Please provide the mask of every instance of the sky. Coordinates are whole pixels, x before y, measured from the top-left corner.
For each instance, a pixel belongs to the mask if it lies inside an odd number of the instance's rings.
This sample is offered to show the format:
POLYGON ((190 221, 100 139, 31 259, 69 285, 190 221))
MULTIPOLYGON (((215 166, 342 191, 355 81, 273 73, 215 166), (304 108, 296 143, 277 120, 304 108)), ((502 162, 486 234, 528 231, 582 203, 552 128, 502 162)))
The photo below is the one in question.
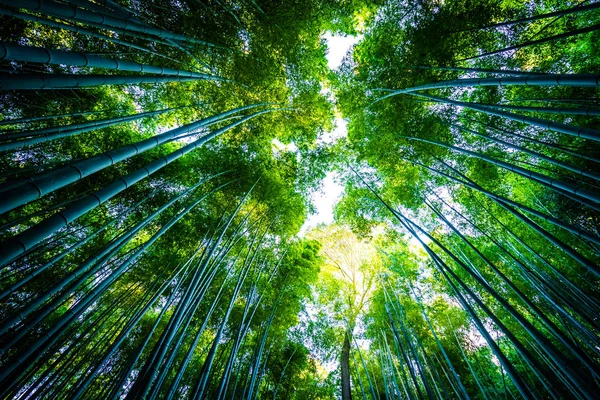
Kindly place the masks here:
MULTIPOLYGON (((333 222, 333 208, 339 201, 343 193, 343 188, 337 180, 337 176, 336 172, 328 171, 324 180, 321 191, 314 193, 312 199, 316 209, 316 213, 308 217, 300 231, 300 235, 302 236, 311 229, 322 223, 328 224, 333 222)), ((337 69, 341 64, 343 58, 351 47, 359 41, 362 37, 332 35, 331 33, 327 33, 322 36, 326 41, 327 45, 327 59, 329 68, 333 70, 337 69)), ((330 132, 325 133, 319 140, 326 143, 331 143, 338 138, 347 136, 346 121, 341 118, 336 118, 334 129, 330 132)))
POLYGON ((362 39, 362 35, 354 36, 350 36, 332 35, 329 31, 322 36, 326 40, 328 51, 326 58, 327 58, 329 68, 334 70, 340 66, 343 58, 351 47, 362 39))

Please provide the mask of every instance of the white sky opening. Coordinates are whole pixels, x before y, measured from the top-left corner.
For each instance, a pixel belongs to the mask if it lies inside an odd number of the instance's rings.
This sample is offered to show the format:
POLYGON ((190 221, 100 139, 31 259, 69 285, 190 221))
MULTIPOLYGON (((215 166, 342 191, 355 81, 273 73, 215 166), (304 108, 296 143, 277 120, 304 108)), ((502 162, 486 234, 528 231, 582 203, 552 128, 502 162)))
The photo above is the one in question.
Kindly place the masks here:
POLYGON ((327 50, 326 58, 327 58, 329 68, 333 70, 337 69, 341 64, 344 57, 351 48, 353 46, 359 42, 363 37, 362 35, 352 36, 333 35, 331 32, 327 32, 321 36, 326 40, 327 50))
MULTIPOLYGON (((311 200, 315 206, 316 213, 308 216, 300 231, 300 236, 303 236, 310 230, 320 224, 329 224, 334 222, 333 211, 334 207, 341 199, 344 189, 340 183, 336 172, 328 171, 323 181, 322 188, 311 196, 311 200)), ((343 59, 353 46, 362 39, 362 35, 356 36, 349 36, 333 35, 330 31, 321 36, 326 42, 327 48, 327 52, 326 56, 329 68, 333 70, 337 69, 341 64, 343 59)), ((347 136, 347 121, 340 117, 336 117, 334 128, 330 132, 326 132, 317 139, 320 144, 332 144, 337 140, 347 136)), ((328 89, 324 88, 322 92, 333 101, 333 95, 328 89)))

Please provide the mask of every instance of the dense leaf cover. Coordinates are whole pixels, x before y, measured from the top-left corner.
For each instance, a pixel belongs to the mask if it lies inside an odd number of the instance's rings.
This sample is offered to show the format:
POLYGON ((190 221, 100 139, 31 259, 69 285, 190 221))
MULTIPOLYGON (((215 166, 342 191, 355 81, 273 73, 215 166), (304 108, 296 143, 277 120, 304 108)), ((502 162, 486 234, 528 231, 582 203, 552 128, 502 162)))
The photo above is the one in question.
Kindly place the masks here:
POLYGON ((600 391, 600 99, 600 3, 590 1, 458 0, 387 1, 381 0, 187 0, 178 2, 109 0, 0 0, 0 398, 97 399, 230 398, 341 399, 594 399, 600 391), (335 223, 300 232, 325 175, 334 172, 346 190, 335 208, 335 223), (334 72, 327 67, 325 32, 361 37, 334 72), (341 117, 348 122, 348 136, 324 141, 341 117))

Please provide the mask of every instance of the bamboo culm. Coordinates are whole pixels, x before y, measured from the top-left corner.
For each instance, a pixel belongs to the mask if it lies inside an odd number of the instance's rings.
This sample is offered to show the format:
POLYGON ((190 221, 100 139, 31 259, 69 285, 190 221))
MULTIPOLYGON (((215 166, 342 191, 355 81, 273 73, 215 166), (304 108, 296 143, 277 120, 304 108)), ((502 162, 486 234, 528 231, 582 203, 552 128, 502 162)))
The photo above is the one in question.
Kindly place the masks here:
POLYGON ((462 241, 466 244, 501 278, 503 282, 507 284, 527 306, 529 310, 539 318, 545 326, 559 341, 589 369, 592 374, 595 374, 594 370, 595 368, 588 355, 584 353, 570 340, 563 333, 546 315, 537 305, 530 301, 528 297, 478 249, 442 214, 428 202, 425 202, 447 226, 460 237, 462 241))
MULTIPOLYGON (((85 116, 106 113, 108 110, 100 110, 98 111, 94 111, 78 112, 62 114, 52 115, 48 115, 37 117, 20 118, 12 119, 5 119, 0 121, 0 126, 7 125, 12 125, 23 124, 32 122, 43 121, 54 119, 65 118, 70 117, 85 116)), ((0 138, 4 138, 4 134, 1 134, 0 138)))
MULTIPOLYGON (((19 311, 19 313, 1 323, 0 328, 0 332, 3 332, 11 326, 15 324, 33 311, 47 300, 51 296, 57 293, 65 287, 71 282, 78 278, 75 284, 70 286, 73 288, 77 287, 99 268, 102 264, 101 260, 109 259, 159 215, 185 196, 189 194, 205 182, 222 174, 218 174, 201 181, 174 197, 123 234, 107 244, 101 249, 93 255, 89 257, 78 267, 51 289, 38 296, 19 311), (89 269, 96 264, 96 268, 89 269)), ((71 293, 67 290, 50 304, 45 307, 46 311, 38 313, 33 321, 29 321, 29 330, 56 307, 71 293)), ((5 345, 9 346, 19 339, 19 335, 13 334, 11 340, 5 345)))
MULTIPOLYGON (((594 274, 600 277, 600 267, 579 253, 574 249, 528 218, 513 208, 513 206, 529 212, 524 206, 510 200, 487 191, 475 183, 464 176, 461 177, 465 180, 462 180, 441 171, 437 170, 415 161, 410 161, 425 168, 435 173, 446 177, 458 183, 462 184, 479 192, 489 197, 499 204, 500 206, 508 211, 546 239, 558 247, 580 264, 594 274)), ((546 216, 547 217, 550 222, 550 217, 546 216)))
POLYGON ((513 50, 519 50, 519 49, 544 43, 552 42, 571 37, 600 30, 600 24, 596 24, 594 25, 578 29, 560 34, 554 35, 541 39, 529 41, 494 51, 485 53, 470 57, 458 60, 460 61, 464 61, 482 58, 487 56, 504 53, 513 50))
MULTIPOLYGON (((582 197, 600 203, 600 194, 591 191, 574 185, 521 167, 487 156, 483 154, 437 141, 413 137, 406 137, 410 140, 419 141, 447 148, 488 162, 492 164, 533 180, 553 190, 559 189, 571 194, 582 197)), ((592 240, 600 242, 600 237, 592 240)))
POLYGON ((93 37, 104 40, 127 47, 145 52, 168 60, 176 63, 180 62, 170 58, 159 53, 138 45, 127 42, 120 39, 90 31, 81 27, 76 27, 60 22, 28 14, 17 12, 0 7, 0 15, 7 15, 21 20, 37 22, 48 26, 93 37))
POLYGON ((557 108, 553 107, 521 106, 515 106, 503 104, 495 105, 496 104, 472 103, 473 104, 493 108, 531 112, 551 114, 566 115, 598 116, 600 116, 600 108, 584 108, 574 107, 570 108, 566 107, 561 107, 557 108))
MULTIPOLYGON (((22 279, 4 289, 0 294, 0 300, 13 293, 22 286, 59 261, 66 256, 77 250, 79 248, 92 240, 106 229, 122 219, 122 214, 108 221, 95 231, 79 241, 72 246, 58 254, 31 273, 22 279)), ((137 209, 142 204, 153 196, 145 197, 144 198, 124 211, 123 215, 128 215, 130 211, 137 209)))
POLYGON ((155 84, 171 82, 191 82, 201 80, 223 81, 223 79, 215 76, 208 75, 204 78, 189 77, 133 75, 129 76, 117 75, 100 75, 88 74, 84 75, 72 74, 67 75, 59 74, 12 74, 0 73, 0 91, 7 90, 40 90, 73 89, 85 87, 91 87, 107 85, 128 85, 155 84))
POLYGON ((186 42, 200 44, 212 47, 220 47, 213 44, 183 35, 177 34, 161 29, 135 23, 121 18, 100 13, 81 9, 67 4, 61 3, 51 0, 1 0, 0 3, 10 6, 27 9, 36 12, 70 20, 75 20, 105 25, 107 30, 113 27, 123 29, 137 33, 156 36, 162 39, 171 39, 186 42))
POLYGON ((496 138, 490 135, 486 135, 474 130, 466 128, 460 125, 452 124, 451 126, 455 127, 461 130, 500 144, 523 152, 539 159, 568 170, 600 182, 600 174, 580 168, 545 155, 511 143, 496 138))
POLYGON ((412 66, 411 68, 427 70, 453 71, 458 72, 464 72, 487 73, 498 74, 518 76, 532 76, 547 75, 547 74, 538 72, 524 71, 509 70, 481 68, 469 67, 447 67, 425 66, 420 65, 418 66, 412 66))
POLYGON ((593 3, 593 4, 581 6, 577 6, 563 10, 547 13, 519 19, 484 26, 475 28, 468 29, 460 32, 465 32, 499 27, 512 25, 520 23, 536 21, 536 20, 545 19, 553 17, 558 17, 566 15, 590 11, 600 8, 600 3, 593 3))
POLYGON ((0 140, 14 139, 25 137, 25 140, 14 141, 6 143, 0 143, 0 153, 17 150, 27 146, 37 145, 65 137, 69 137, 88 132, 113 126, 119 124, 157 115, 180 109, 180 107, 155 111, 139 113, 126 116, 93 121, 57 127, 32 130, 16 133, 11 133, 0 136, 0 140))
MULTIPOLYGON (((538 118, 526 116, 505 111, 498 110, 488 107, 470 103, 421 94, 415 94, 416 96, 426 98, 438 102, 452 104, 456 106, 468 108, 483 112, 489 115, 501 117, 514 121, 564 134, 600 142, 600 131, 590 128, 586 128, 560 123, 538 118)), ((600 82, 600 74, 598 78, 600 82)))
POLYGON ((14 361, 9 361, 3 370, 0 379, 4 380, 14 372, 20 375, 27 370, 35 360, 31 360, 29 364, 25 362, 33 354, 47 350, 58 338, 63 327, 75 319, 100 297, 105 290, 136 262, 139 256, 150 246, 190 211, 209 195, 232 182, 224 184, 204 195, 190 205, 184 210, 172 218, 162 227, 130 257, 115 270, 88 295, 65 313, 55 324, 46 334, 46 336, 38 340, 13 358, 14 361))
POLYGON ((0 205, 0 214, 40 198, 52 192, 84 178, 103 169, 130 158, 213 123, 219 122, 223 118, 241 111, 261 106, 268 103, 262 103, 253 105, 241 107, 188 124, 168 131, 150 138, 106 152, 61 168, 44 172, 32 178, 10 182, 0 186, 0 191, 4 191, 0 205))
MULTIPOLYGON (((157 363, 153 360, 146 363, 134 385, 128 394, 126 398, 145 398, 153 382, 156 372, 157 363)), ((186 299, 191 296, 192 291, 187 291, 186 297, 182 298, 182 306, 177 308, 176 312, 171 319, 169 325, 161 339, 169 343, 174 333, 174 327, 182 314, 188 306, 186 299)), ((218 239, 214 242, 207 254, 212 255, 219 244, 230 225, 244 203, 250 194, 254 186, 247 193, 234 212, 221 232, 218 239)), ((155 357, 162 358, 166 349, 162 350, 158 346, 154 352, 155 357)), ((199 271, 202 269, 198 268, 191 286, 193 287, 200 277, 199 271)))
POLYGON ((59 64, 71 66, 106 69, 122 71, 128 71, 153 74, 158 75, 170 75, 184 77, 203 79, 211 79, 210 75, 193 72, 177 69, 169 68, 110 58, 78 52, 48 49, 39 47, 25 46, 10 43, 0 42, 0 61, 5 60, 46 64, 59 64))
POLYGON ((166 156, 156 160, 108 185, 99 191, 75 203, 71 206, 10 239, 3 244, 3 251, 0 255, 0 267, 5 265, 45 238, 96 207, 110 199, 134 184, 151 175, 165 166, 197 148, 213 138, 245 122, 250 119, 273 110, 267 110, 252 115, 202 137, 166 156))

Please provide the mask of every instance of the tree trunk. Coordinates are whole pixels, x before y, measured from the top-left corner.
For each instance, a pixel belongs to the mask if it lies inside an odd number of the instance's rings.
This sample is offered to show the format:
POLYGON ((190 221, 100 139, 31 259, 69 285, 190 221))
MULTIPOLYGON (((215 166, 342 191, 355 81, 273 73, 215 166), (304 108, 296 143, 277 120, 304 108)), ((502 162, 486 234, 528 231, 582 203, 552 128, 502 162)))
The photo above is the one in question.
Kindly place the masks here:
POLYGON ((342 400, 352 400, 351 387, 350 364, 350 356, 351 344, 350 340, 352 333, 352 329, 349 327, 346 331, 344 336, 344 340, 341 352, 341 357, 340 361, 341 367, 342 400))

